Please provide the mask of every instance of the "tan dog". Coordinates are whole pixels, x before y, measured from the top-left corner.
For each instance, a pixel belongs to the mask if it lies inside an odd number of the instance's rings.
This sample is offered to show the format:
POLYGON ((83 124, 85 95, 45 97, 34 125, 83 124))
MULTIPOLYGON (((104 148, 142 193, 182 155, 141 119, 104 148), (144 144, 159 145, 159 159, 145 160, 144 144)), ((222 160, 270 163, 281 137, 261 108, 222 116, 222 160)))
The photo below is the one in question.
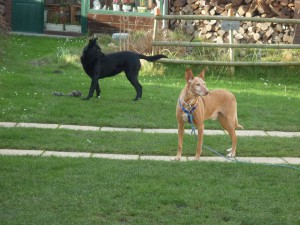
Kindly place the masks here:
POLYGON ((188 68, 185 73, 185 78, 187 83, 184 89, 181 91, 177 105, 176 111, 176 115, 178 123, 178 150, 176 160, 180 160, 182 153, 182 149, 184 130, 184 123, 192 120, 198 131, 198 141, 195 159, 199 160, 202 150, 204 126, 204 120, 211 119, 213 120, 218 119, 223 128, 227 131, 231 138, 232 144, 231 152, 226 156, 230 157, 234 157, 236 153, 236 149, 237 139, 235 131, 236 128, 244 128, 238 124, 237 113, 237 104, 235 96, 231 92, 224 90, 219 90, 209 91, 204 80, 205 72, 206 68, 200 73, 198 77, 194 77, 192 70, 188 68), (189 114, 193 117, 187 115, 189 114))

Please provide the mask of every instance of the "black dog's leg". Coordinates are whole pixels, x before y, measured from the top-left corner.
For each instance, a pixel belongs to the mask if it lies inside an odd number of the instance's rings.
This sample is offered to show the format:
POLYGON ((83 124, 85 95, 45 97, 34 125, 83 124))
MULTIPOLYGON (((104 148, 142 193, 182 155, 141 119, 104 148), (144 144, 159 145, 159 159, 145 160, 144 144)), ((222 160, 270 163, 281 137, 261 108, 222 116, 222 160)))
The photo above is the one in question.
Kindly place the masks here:
POLYGON ((142 97, 142 87, 138 80, 138 76, 141 66, 139 61, 139 59, 134 67, 127 68, 127 70, 125 72, 127 78, 133 86, 134 87, 136 91, 136 95, 135 99, 132 99, 135 101, 140 100, 142 97))
POLYGON ((141 99, 142 97, 142 86, 137 79, 134 84, 133 84, 136 90, 137 94, 136 93, 136 98, 134 100, 136 101, 141 99))
POLYGON ((97 91, 98 98, 100 95, 100 89, 97 76, 93 76, 92 79, 90 87, 88 96, 82 100, 88 100, 92 97, 95 90, 97 91), (99 90, 99 94, 98 96, 98 92, 99 90))
POLYGON ((100 92, 101 94, 99 83, 97 82, 96 88, 96 92, 97 96, 95 97, 100 98, 100 92))
POLYGON ((129 78, 127 77, 130 82, 134 87, 136 91, 136 95, 135 99, 132 99, 135 101, 140 100, 142 97, 142 86, 139 82, 137 78, 137 76, 134 76, 129 78))

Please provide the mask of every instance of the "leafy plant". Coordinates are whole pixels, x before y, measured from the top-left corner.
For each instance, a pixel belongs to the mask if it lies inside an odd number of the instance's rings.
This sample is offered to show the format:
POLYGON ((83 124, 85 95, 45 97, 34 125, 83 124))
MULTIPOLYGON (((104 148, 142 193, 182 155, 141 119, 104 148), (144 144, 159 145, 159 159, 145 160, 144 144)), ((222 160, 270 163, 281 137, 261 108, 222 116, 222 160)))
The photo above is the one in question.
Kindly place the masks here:
POLYGON ((60 23, 60 16, 58 12, 54 13, 53 13, 50 18, 50 21, 48 22, 58 24, 60 23))
POLYGON ((145 7, 146 5, 146 4, 145 0, 140 0, 139 2, 141 7, 145 7))

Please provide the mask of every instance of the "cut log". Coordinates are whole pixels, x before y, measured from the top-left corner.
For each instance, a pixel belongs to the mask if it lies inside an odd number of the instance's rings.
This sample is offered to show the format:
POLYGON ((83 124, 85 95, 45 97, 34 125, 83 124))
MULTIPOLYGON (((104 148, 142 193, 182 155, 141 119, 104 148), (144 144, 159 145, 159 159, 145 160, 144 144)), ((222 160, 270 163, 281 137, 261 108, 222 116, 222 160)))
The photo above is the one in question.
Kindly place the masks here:
POLYGON ((212 2, 211 0, 209 4, 214 7, 216 7, 218 4, 218 0, 212 0, 212 2))
POLYGON ((187 0, 187 4, 192 4, 198 1, 196 0, 187 0))
POLYGON ((260 1, 257 7, 258 12, 261 14, 269 14, 271 11, 269 5, 264 1, 260 1))
POLYGON ((273 28, 271 27, 269 27, 269 28, 266 32, 265 34, 268 39, 274 32, 273 28))
POLYGON ((225 35, 226 31, 220 29, 220 30, 217 31, 217 34, 222 37, 225 35))
POLYGON ((245 37, 241 34, 239 33, 235 35, 234 38, 238 40, 240 40, 244 38, 245 37))
POLYGON ((254 40, 257 41, 261 38, 261 34, 259 33, 255 33, 253 36, 254 40))
POLYGON ((212 33, 211 32, 207 32, 209 33, 206 33, 205 37, 207 38, 205 39, 210 39, 212 37, 212 33))
POLYGON ((225 9, 224 5, 219 5, 214 8, 216 8, 215 11, 217 14, 220 14, 224 12, 225 10, 225 9))
POLYGON ((280 5, 285 6, 287 6, 289 2, 288 0, 281 0, 280 3, 280 5))
POLYGON ((209 12, 210 15, 212 16, 216 15, 214 14, 216 13, 214 8, 212 8, 209 12))
POLYGON ((219 44, 225 43, 224 42, 223 37, 219 36, 218 36, 212 41, 219 44))
POLYGON ((190 4, 190 5, 193 10, 194 11, 199 8, 199 4, 190 4))
POLYGON ((249 9, 250 6, 248 5, 242 5, 238 8, 237 12, 240 16, 244 16, 249 9))
POLYGON ((187 0, 177 0, 174 2, 174 6, 181 7, 185 6, 187 4, 187 0))
POLYGON ((232 1, 232 7, 236 7, 241 6, 242 2, 244 1, 242 0, 236 0, 232 1))
POLYGON ((246 17, 252 17, 253 16, 253 12, 257 9, 258 5, 258 0, 253 0, 251 4, 247 13, 246 12, 246 17))

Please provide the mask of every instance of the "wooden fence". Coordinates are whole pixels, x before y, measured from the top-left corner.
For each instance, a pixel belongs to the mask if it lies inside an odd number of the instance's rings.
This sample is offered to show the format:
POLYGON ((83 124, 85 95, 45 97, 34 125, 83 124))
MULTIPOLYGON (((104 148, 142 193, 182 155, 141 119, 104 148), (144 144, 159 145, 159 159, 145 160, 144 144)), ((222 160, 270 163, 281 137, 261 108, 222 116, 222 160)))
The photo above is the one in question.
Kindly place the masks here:
MULTIPOLYGON (((300 19, 291 19, 269 18, 247 17, 233 17, 217 16, 177 15, 159 15, 154 17, 154 27, 152 48, 153 50, 153 54, 157 54, 157 46, 169 46, 192 47, 198 47, 221 48, 228 48, 230 49, 241 48, 276 49, 300 49, 300 44, 242 44, 224 43, 220 44, 216 43, 192 42, 182 42, 174 41, 170 42, 164 41, 156 41, 158 29, 158 20, 169 20, 174 19, 181 20, 209 20, 232 21, 238 21, 267 22, 275 23, 292 24, 300 24, 300 19)), ((232 66, 230 67, 239 66, 300 66, 300 62, 238 62, 233 60, 227 61, 209 61, 191 60, 169 59, 161 59, 158 61, 164 63, 187 64, 207 65, 216 66, 232 66)))

